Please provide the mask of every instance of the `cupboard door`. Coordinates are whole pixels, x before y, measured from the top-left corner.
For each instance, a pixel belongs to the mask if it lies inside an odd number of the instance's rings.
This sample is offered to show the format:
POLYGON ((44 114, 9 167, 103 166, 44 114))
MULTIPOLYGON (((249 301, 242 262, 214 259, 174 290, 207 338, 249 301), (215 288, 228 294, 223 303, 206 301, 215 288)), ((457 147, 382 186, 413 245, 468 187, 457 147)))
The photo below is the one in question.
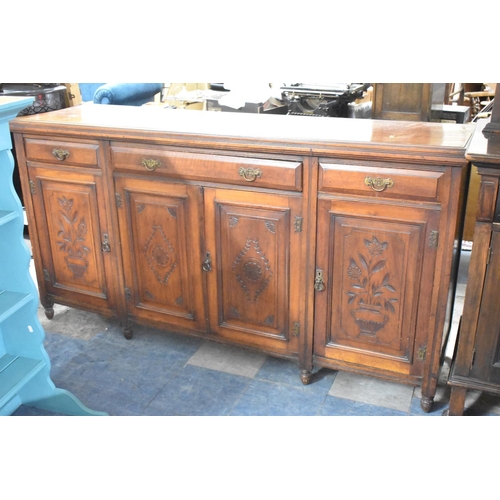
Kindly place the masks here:
POLYGON ((205 189, 206 234, 207 254, 211 260, 211 269, 206 273, 209 290, 210 330, 222 337, 270 350, 286 352, 298 352, 299 293, 301 266, 299 255, 300 233, 293 229, 294 215, 300 216, 300 198, 287 196, 215 189, 205 189))
POLYGON ((436 254, 436 233, 439 221, 439 211, 369 202, 355 203, 340 200, 320 199, 318 205, 318 226, 316 308, 314 355, 407 375, 422 375, 423 357, 427 342, 427 323, 429 318, 436 254))
POLYGON ((500 384, 500 302, 498 292, 498 284, 500 280, 500 233, 495 226, 491 239, 490 259, 487 266, 484 286, 480 308, 474 347, 475 351, 469 377, 491 384, 500 384))
POLYGON ((107 284, 113 283, 113 261, 108 234, 103 190, 99 174, 65 171, 63 176, 60 171, 38 167, 29 169, 32 198, 37 230, 38 244, 34 249, 36 259, 39 250, 44 277, 39 276, 39 282, 44 283, 41 288, 42 302, 45 302, 44 292, 67 303, 76 305, 84 303, 91 308, 99 310, 116 308, 116 299, 107 284))
POLYGON ((162 322, 175 327, 183 327, 202 331, 206 330, 206 322, 203 292, 202 260, 200 250, 201 220, 199 188, 192 186, 132 178, 120 178, 115 179, 115 187, 121 201, 118 211, 119 224, 122 246, 127 303, 128 312, 133 317, 142 318, 155 322, 162 322))

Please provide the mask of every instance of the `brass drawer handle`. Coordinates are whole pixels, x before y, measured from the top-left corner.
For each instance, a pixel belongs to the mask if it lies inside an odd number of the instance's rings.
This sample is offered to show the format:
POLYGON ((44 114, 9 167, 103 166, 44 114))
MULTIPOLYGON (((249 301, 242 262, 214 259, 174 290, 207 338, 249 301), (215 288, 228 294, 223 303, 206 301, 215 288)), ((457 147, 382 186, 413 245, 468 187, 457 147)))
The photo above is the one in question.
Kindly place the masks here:
POLYGON ((257 168, 255 169, 250 167, 248 168, 240 167, 238 171, 239 175, 245 179, 246 181, 251 182, 253 181, 257 178, 261 178, 262 176, 262 172, 261 170, 257 168))
POLYGON ((365 177, 365 184, 370 187, 374 190, 378 192, 383 192, 386 188, 390 188, 394 185, 394 181, 390 178, 386 179, 378 178, 365 177))
POLYGON ((52 155, 60 161, 64 161, 70 154, 68 150, 58 149, 53 149, 52 151, 52 155))
POLYGON ((160 162, 159 160, 151 159, 145 159, 147 158, 143 159, 142 160, 141 164, 149 171, 153 171, 158 167, 160 166, 160 162))

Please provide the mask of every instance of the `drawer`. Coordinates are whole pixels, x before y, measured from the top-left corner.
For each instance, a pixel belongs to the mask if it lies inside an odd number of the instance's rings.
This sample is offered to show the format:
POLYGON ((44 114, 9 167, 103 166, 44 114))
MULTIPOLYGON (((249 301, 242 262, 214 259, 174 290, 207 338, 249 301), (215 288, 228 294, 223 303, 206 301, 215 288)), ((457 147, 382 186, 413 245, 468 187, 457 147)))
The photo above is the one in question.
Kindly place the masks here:
POLYGON ((320 162, 319 181, 319 191, 323 192, 394 198, 408 200, 438 201, 440 183, 444 177, 444 172, 396 168, 389 168, 339 164, 320 162))
POLYGON ((26 155, 27 160, 55 164, 66 164, 70 165, 96 167, 98 163, 97 155, 99 147, 99 143, 83 142, 76 142, 64 140, 59 141, 34 138, 25 138, 24 142, 26 155))
POLYGON ((230 156, 213 154, 203 154, 169 150, 168 148, 128 145, 112 143, 111 148, 112 163, 115 170, 132 171, 136 173, 166 176, 176 178, 250 186, 298 191, 302 191, 302 163, 298 161, 276 160, 230 156))

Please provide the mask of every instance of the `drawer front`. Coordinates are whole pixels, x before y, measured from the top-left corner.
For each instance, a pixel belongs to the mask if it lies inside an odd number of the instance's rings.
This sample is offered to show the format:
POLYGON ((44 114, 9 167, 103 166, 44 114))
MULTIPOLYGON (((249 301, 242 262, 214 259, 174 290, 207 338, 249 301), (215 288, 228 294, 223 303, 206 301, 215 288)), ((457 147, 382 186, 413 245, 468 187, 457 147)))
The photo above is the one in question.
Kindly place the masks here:
POLYGON ((437 201, 439 197, 439 184, 444 175, 444 172, 414 170, 408 169, 336 164, 321 162, 319 176, 319 191, 324 192, 370 196, 376 196, 408 200, 437 201))
POLYGON ((151 174, 179 178, 266 188, 282 189, 296 191, 302 191, 302 163, 298 161, 277 160, 182 152, 169 150, 161 147, 135 146, 122 145, 114 143, 111 147, 111 154, 114 170, 134 171, 136 173, 151 174))
POLYGON ((99 147, 99 143, 85 142, 75 142, 64 140, 60 141, 29 138, 25 138, 25 148, 27 160, 54 164, 59 164, 94 167, 98 166, 98 160, 97 156, 99 147))

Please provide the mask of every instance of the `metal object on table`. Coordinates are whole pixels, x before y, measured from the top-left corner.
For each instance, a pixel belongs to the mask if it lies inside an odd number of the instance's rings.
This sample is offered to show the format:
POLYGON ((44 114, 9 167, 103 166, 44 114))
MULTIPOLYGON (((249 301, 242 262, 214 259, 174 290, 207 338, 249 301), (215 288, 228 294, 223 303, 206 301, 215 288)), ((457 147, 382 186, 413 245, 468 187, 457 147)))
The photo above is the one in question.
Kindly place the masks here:
POLYGON ((31 96, 35 98, 34 102, 29 106, 23 109, 17 116, 31 115, 53 111, 67 107, 65 93, 66 95, 66 86, 55 83, 0 83, 0 95, 11 96, 31 96))
POLYGON ((348 104, 363 97, 364 92, 369 88, 371 84, 365 83, 345 83, 325 85, 320 84, 295 83, 282 86, 280 89, 282 93, 282 98, 288 107, 288 114, 293 115, 304 115, 330 117, 347 117, 348 104))

